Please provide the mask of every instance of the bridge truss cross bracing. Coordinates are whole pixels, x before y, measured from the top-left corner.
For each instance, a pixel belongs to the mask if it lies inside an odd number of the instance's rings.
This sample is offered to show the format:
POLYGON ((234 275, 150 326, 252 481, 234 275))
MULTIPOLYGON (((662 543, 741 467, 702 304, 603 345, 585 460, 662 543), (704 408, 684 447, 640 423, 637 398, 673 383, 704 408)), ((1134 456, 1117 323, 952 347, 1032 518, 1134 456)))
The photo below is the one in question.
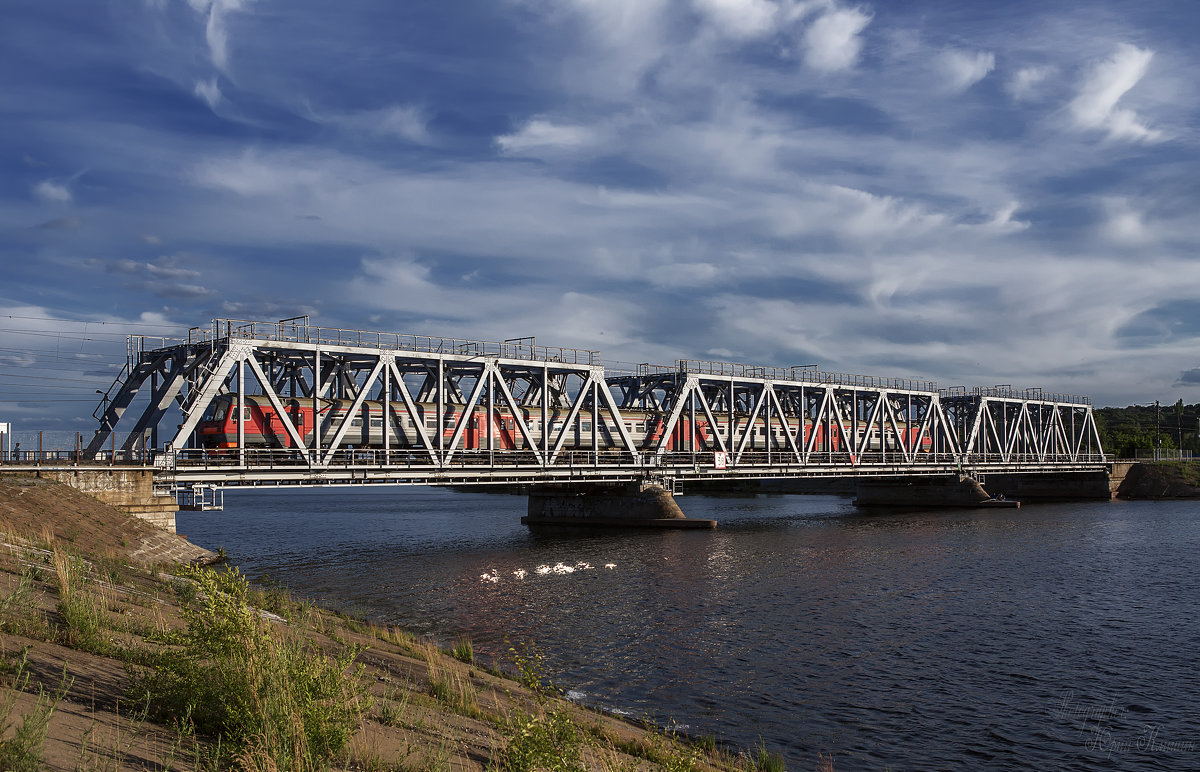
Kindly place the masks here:
POLYGON ((166 341, 150 349, 143 338, 132 339, 129 364, 98 412, 100 426, 86 451, 94 457, 110 444, 119 424, 129 428, 119 446, 128 453, 150 441, 163 476, 179 487, 203 482, 224 485, 365 483, 462 484, 575 481, 628 481, 657 477, 710 480, 771 477, 916 475, 955 472, 1050 472, 1103 470, 1104 458, 1088 400, 1000 388, 939 391, 933 383, 818 372, 811 368, 768 368, 682 360, 669 367, 644 365, 607 372, 595 351, 534 346, 533 339, 496 343, 314 327, 303 318, 276 323, 215 320, 211 328, 195 328, 187 341, 166 341), (160 426, 168 414, 180 418, 168 440, 160 426))

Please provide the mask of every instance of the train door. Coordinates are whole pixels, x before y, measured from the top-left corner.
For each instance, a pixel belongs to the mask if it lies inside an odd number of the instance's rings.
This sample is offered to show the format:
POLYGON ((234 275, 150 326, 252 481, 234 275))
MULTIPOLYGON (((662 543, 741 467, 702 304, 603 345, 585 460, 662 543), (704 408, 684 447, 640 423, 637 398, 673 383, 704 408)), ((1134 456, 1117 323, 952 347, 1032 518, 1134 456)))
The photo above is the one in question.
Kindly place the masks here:
MULTIPOLYGON (((294 405, 288 408, 288 416, 296 429, 298 435, 302 438, 306 438, 306 425, 304 413, 298 406, 294 405)), ((291 447, 293 444, 291 436, 281 424, 281 430, 286 443, 283 447, 291 447)))
POLYGON ((476 414, 471 414, 467 428, 464 434, 464 449, 479 449, 481 445, 480 441, 482 436, 481 421, 481 417, 476 414))
POLYGON ((287 433, 279 416, 273 409, 263 411, 264 432, 266 435, 266 444, 270 447, 281 447, 286 448, 291 446, 291 440, 287 433))
POLYGON ((499 448, 506 450, 516 450, 516 429, 514 417, 499 414, 496 419, 499 438, 499 448))

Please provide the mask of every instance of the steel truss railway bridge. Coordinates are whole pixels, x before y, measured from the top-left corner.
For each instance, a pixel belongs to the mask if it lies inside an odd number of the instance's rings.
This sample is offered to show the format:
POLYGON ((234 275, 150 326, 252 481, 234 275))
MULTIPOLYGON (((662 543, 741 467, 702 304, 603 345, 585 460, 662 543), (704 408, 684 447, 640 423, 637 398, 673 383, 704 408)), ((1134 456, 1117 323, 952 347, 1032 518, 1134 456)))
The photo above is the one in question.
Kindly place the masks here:
POLYGON ((320 327, 299 316, 279 323, 219 319, 179 340, 130 336, 127 364, 95 413, 100 423, 84 458, 143 458, 154 465, 156 486, 185 495, 204 489, 265 485, 394 484, 445 485, 666 482, 813 477, 904 477, 952 474, 1102 472, 1107 468, 1088 398, 1001 387, 938 389, 935 383, 823 372, 813 367, 780 368, 685 360, 669 365, 605 366, 596 351, 538 346, 531 337, 499 343, 320 327), (237 442, 219 451, 199 447, 195 430, 214 401, 236 396, 241 404, 252 395, 274 407, 273 448, 247 445, 244 411, 237 411, 237 442), (298 405, 315 408, 334 399, 350 405, 340 418, 328 413, 321 431, 307 431, 295 420, 298 405), (360 441, 362 410, 369 399, 389 427, 371 448, 360 441), (470 418, 485 428, 473 443, 466 442, 470 418), (502 442, 491 422, 509 431, 502 442))

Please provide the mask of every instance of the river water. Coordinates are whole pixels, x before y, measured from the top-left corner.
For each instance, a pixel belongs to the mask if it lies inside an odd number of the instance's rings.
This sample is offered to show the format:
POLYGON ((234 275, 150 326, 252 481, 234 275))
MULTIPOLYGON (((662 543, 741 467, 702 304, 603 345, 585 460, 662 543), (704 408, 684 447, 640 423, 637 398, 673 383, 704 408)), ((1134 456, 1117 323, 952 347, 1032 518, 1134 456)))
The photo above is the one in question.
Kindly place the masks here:
POLYGON ((359 489, 227 492, 224 512, 179 513, 177 528, 203 547, 223 547, 250 578, 272 577, 304 596, 447 641, 467 632, 478 654, 504 664, 509 644, 532 639, 545 657, 550 677, 583 703, 679 726, 745 748, 762 743, 786 757, 790 769, 814 769, 818 752, 832 753, 836 769, 1115 769, 1200 770, 1200 504, 1189 502, 1099 502, 1027 505, 1018 510, 941 510, 866 515, 834 496, 679 497, 688 516, 718 519, 717 531, 531 530, 519 524, 526 498, 431 489, 359 489))

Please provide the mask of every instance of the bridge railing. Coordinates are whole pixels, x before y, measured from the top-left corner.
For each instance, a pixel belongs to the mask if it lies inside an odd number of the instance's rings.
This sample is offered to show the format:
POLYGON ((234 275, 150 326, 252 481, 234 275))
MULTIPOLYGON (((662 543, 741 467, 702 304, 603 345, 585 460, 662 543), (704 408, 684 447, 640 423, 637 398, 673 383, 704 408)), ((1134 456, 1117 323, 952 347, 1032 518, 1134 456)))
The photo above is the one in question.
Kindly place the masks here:
POLYGON ((706 375, 725 378, 750 378, 777 381, 795 381, 878 389, 898 389, 933 393, 938 390, 936 382, 917 379, 870 376, 819 370, 813 365, 783 367, 756 365, 718 361, 680 359, 674 366, 643 364, 637 365, 636 375, 651 375, 672 373, 706 375))
POLYGON ((599 365, 600 359, 599 351, 536 345, 532 339, 498 342, 353 329, 299 325, 289 322, 266 322, 249 320, 215 319, 210 334, 200 335, 201 328, 192 329, 198 334, 189 337, 189 342, 207 342, 212 339, 248 339, 274 342, 356 347, 474 356, 488 356, 579 365, 599 365))
POLYGON ((970 397, 974 398, 985 397, 1016 400, 1085 405, 1091 405, 1091 398, 1086 396, 1062 393, 1045 392, 1039 387, 1017 389, 1007 385, 999 385, 990 387, 975 387, 968 391, 966 387, 957 386, 945 388, 940 391, 940 395, 945 399, 970 397))
POLYGON ((82 466, 105 465, 130 466, 148 466, 154 458, 154 453, 137 449, 129 451, 118 449, 114 451, 101 451, 90 457, 81 450, 29 450, 21 449, 8 451, 0 455, 0 465, 25 466, 46 466, 69 465, 82 466))

